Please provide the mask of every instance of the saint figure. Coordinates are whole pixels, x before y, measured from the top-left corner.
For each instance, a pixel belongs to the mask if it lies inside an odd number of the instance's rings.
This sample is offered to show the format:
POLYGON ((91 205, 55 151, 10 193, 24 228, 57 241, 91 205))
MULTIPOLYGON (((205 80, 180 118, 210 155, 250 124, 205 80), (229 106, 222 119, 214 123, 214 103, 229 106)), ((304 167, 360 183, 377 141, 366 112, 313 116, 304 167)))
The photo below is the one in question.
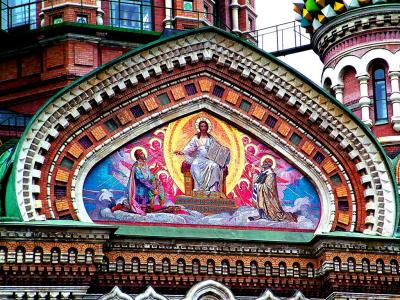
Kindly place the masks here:
POLYGON ((136 161, 133 165, 128 183, 128 195, 131 211, 138 214, 145 214, 145 211, 149 209, 152 211, 156 199, 162 207, 164 203, 164 191, 161 182, 154 176, 146 162, 146 156, 142 150, 138 149, 133 153, 136 161))
POLYGON ((210 154, 210 148, 218 149, 220 146, 214 147, 219 144, 214 137, 209 134, 209 121, 203 119, 198 122, 198 133, 194 136, 191 139, 182 151, 175 151, 174 153, 178 155, 184 155, 186 163, 190 164, 190 172, 193 178, 194 185, 193 191, 217 192, 221 192, 224 173, 226 170, 227 165, 229 161, 229 151, 225 155, 226 158, 218 159, 215 154, 210 154), (216 157, 213 161, 210 157, 216 157))
POLYGON ((296 216, 290 212, 286 212, 282 209, 278 194, 276 179, 276 175, 273 170, 274 160, 267 158, 262 162, 260 175, 255 175, 253 181, 253 191, 252 200, 254 204, 257 208, 260 216, 254 217, 250 217, 249 220, 266 219, 276 221, 296 222, 297 220, 296 216))

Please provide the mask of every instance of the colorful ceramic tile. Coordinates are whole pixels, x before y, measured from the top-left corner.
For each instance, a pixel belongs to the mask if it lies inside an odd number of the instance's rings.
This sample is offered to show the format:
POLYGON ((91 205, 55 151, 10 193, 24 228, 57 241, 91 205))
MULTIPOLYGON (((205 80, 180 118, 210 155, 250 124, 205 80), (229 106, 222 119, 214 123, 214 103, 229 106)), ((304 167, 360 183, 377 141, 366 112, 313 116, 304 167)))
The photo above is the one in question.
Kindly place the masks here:
POLYGON ((306 8, 308 12, 316 12, 320 10, 320 9, 316 3, 315 0, 307 0, 305 4, 306 8))
POLYGON ((312 26, 314 30, 316 30, 321 26, 323 25, 317 20, 319 19, 314 19, 312 23, 312 26))
POLYGON ((339 2, 335 2, 334 5, 334 11, 337 13, 343 12, 345 9, 345 5, 343 3, 339 2))
POLYGON ((244 228, 313 231, 317 227, 321 213, 320 200, 312 182, 294 165, 288 162, 271 147, 260 140, 225 122, 205 112, 201 112, 177 120, 132 140, 127 140, 125 145, 106 156, 90 170, 84 182, 83 199, 87 212, 93 221, 102 223, 159 224, 174 226, 219 226, 237 228, 244 228))
POLYGON ((343 0, 343 1, 345 5, 348 10, 360 7, 360 5, 358 1, 359 0, 343 0))
POLYGON ((321 10, 321 11, 326 18, 329 19, 336 17, 337 15, 335 11, 332 7, 331 5, 328 5, 321 10))

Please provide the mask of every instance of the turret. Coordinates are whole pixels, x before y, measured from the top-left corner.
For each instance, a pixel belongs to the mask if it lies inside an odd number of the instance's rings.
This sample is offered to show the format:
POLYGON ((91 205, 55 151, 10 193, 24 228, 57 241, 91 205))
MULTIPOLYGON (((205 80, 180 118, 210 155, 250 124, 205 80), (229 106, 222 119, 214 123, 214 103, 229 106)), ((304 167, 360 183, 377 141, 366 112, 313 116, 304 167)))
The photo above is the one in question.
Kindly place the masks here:
POLYGON ((311 0, 303 1, 294 1, 297 18, 312 36, 312 47, 319 56, 324 65, 322 76, 323 87, 355 113, 366 124, 370 127, 385 148, 389 156, 393 157, 397 155, 400 149, 400 139, 398 135, 400 128, 400 95, 399 91, 400 61, 400 33, 398 29, 400 18, 400 5, 397 1, 375 0, 351 0, 335 1, 311 0))

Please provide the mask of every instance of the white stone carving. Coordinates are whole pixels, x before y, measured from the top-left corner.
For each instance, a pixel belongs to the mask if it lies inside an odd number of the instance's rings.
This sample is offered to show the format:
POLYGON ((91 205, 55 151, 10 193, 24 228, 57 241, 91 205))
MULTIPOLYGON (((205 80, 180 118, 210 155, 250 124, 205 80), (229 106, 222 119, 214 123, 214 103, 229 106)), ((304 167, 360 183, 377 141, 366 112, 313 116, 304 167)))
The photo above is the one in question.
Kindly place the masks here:
POLYGON ((310 300, 304 296, 300 291, 297 291, 294 296, 288 299, 289 300, 310 300))
POLYGON ((281 300, 285 299, 290 300, 310 300, 307 298, 299 291, 296 292, 293 297, 287 298, 282 298, 275 296, 268 288, 263 294, 262 296, 256 299, 257 300, 281 300))
POLYGON ((89 286, 78 286, 74 287, 68 286, 0 286, 0 299, 36 299, 40 300, 49 299, 65 299, 72 298, 77 300, 82 299, 88 290, 89 286))
POLYGON ((122 60, 111 65, 100 69, 90 78, 84 79, 38 112, 37 116, 28 130, 25 139, 19 146, 19 155, 16 161, 15 186, 17 200, 19 204, 21 213, 25 221, 36 219, 35 202, 37 196, 49 201, 49 195, 41 190, 40 195, 32 193, 32 179, 31 172, 35 167, 34 161, 39 155, 39 143, 60 127, 68 127, 69 123, 66 119, 69 110, 73 108, 83 108, 83 104, 100 95, 105 88, 119 90, 118 81, 137 82, 138 77, 147 79, 155 73, 155 66, 166 66, 167 70, 172 69, 179 65, 171 62, 178 62, 180 58, 189 59, 196 56, 198 60, 192 60, 191 66, 201 59, 208 60, 212 63, 219 61, 234 72, 246 70, 249 74, 248 78, 263 78, 256 81, 268 89, 270 84, 277 89, 282 101, 287 97, 295 95, 303 111, 308 111, 315 115, 315 121, 319 118, 326 121, 325 127, 321 128, 321 132, 337 130, 341 134, 328 137, 334 141, 338 139, 345 141, 354 149, 359 151, 360 155, 354 158, 366 163, 367 169, 364 171, 372 176, 372 187, 380 196, 380 210, 373 213, 374 222, 368 233, 373 234, 392 235, 394 231, 396 211, 394 186, 389 176, 389 167, 384 161, 377 146, 365 132, 361 130, 356 122, 349 118, 347 113, 340 107, 329 101, 324 101, 324 96, 319 94, 313 87, 296 76, 283 65, 278 64, 272 59, 230 38, 213 31, 201 31, 156 45, 142 52, 126 57, 122 60))
POLYGON ((281 300, 281 299, 275 296, 274 295, 268 288, 263 294, 262 296, 256 299, 257 300, 281 300))
POLYGON ((149 286, 144 293, 140 294, 135 297, 135 300, 168 300, 167 298, 155 292, 155 290, 150 286, 149 286))
POLYGON ((190 289, 183 300, 201 300, 203 296, 208 294, 212 295, 218 299, 223 300, 234 300, 236 299, 230 290, 225 286, 215 281, 211 280, 207 280, 196 284, 190 289))
POLYGON ((116 285, 109 293, 102 296, 97 300, 133 300, 133 298, 127 294, 123 293, 116 285))

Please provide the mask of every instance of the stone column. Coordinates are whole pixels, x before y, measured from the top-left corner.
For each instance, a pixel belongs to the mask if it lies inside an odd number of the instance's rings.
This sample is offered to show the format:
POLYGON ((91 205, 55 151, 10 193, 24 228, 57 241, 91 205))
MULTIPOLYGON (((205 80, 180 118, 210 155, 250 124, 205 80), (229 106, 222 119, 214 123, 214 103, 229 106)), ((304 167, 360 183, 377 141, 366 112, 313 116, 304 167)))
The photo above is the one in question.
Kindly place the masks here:
POLYGON ((391 93, 390 98, 389 98, 392 104, 392 117, 391 121, 393 125, 393 129, 398 132, 400 131, 400 96, 399 83, 400 71, 389 71, 389 75, 391 83, 391 93))
POLYGON ((332 87, 332 88, 335 93, 335 95, 336 99, 342 103, 343 103, 343 94, 344 86, 339 84, 332 87))
POLYGON ((231 6, 232 20, 232 31, 234 32, 238 32, 239 30, 239 5, 238 0, 232 0, 231 6))
POLYGON ((359 80, 360 92, 360 98, 359 103, 361 107, 361 118, 364 123, 368 126, 372 126, 372 121, 370 118, 370 110, 371 100, 368 96, 368 82, 369 76, 368 74, 365 74, 357 76, 358 82, 359 80))
POLYGON ((97 11, 96 12, 96 24, 98 25, 102 25, 104 24, 103 15, 104 17, 104 12, 101 7, 101 0, 96 0, 97 11))
POLYGON ((165 29, 173 29, 172 11, 172 0, 165 0, 165 14, 166 16, 164 22, 165 29))

